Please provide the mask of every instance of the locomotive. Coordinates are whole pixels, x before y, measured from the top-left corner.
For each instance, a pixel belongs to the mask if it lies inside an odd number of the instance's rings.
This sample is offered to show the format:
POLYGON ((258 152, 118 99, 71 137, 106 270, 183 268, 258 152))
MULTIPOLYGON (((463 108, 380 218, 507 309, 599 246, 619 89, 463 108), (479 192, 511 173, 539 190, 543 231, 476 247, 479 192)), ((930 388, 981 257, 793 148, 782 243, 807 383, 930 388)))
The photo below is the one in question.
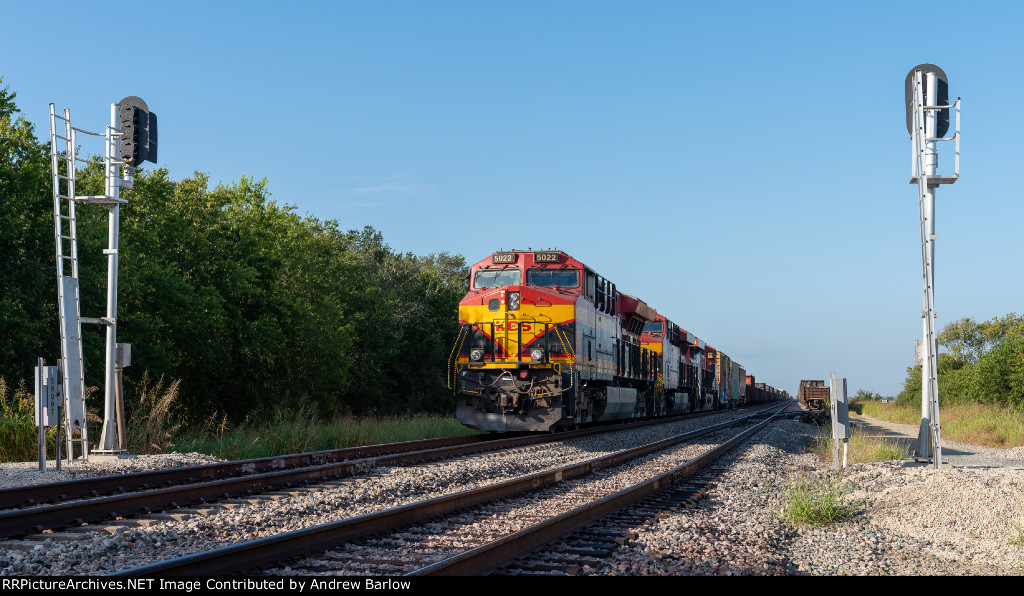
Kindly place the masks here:
POLYGON ((639 298, 619 291, 614 283, 560 250, 512 250, 496 252, 471 266, 469 291, 459 304, 459 332, 449 363, 449 387, 455 391, 456 417, 467 427, 485 431, 552 431, 597 422, 642 418, 738 406, 746 400, 746 371, 727 356, 657 312, 639 298))

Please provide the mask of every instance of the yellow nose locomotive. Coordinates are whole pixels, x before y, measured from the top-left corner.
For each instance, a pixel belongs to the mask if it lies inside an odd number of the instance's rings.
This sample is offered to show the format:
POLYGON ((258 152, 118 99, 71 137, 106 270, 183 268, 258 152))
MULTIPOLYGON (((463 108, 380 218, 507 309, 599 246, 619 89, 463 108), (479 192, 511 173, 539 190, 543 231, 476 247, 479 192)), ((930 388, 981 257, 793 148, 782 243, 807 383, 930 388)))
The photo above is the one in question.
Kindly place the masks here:
POLYGON ((618 292, 614 284, 562 251, 502 251, 470 266, 470 290, 459 305, 460 332, 451 361, 452 385, 456 396, 458 420, 472 428, 493 431, 546 431, 590 422, 648 416, 658 408, 658 357, 642 345, 640 335, 645 324, 657 314, 639 299, 618 292))

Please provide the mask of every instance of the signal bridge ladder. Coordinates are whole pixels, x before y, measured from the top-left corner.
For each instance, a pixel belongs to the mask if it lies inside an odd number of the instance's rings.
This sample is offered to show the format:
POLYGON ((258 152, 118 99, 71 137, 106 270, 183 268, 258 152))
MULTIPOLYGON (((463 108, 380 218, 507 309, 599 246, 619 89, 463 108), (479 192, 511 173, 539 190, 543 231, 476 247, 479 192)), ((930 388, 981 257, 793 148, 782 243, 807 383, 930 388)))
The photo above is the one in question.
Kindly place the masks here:
MULTIPOLYGON (((82 317, 80 313, 78 241, 76 219, 76 204, 104 205, 112 208, 128 201, 116 197, 120 183, 118 167, 124 162, 118 158, 117 138, 122 134, 108 125, 105 133, 94 133, 71 126, 70 110, 65 109, 62 116, 57 114, 52 102, 49 106, 50 118, 50 138, 58 294, 64 397, 64 420, 67 455, 68 459, 74 459, 74 444, 78 442, 83 461, 88 459, 87 428, 84 395, 84 374, 82 352, 81 323, 87 323, 114 326, 117 322, 109 318, 96 318, 82 317), (75 194, 78 162, 105 166, 107 195, 81 196, 75 194), (77 132, 106 138, 106 157, 102 162, 80 158, 77 153, 77 132), (58 139, 64 142, 64 154, 58 154, 58 139), (58 134, 57 121, 63 122, 63 135, 58 134), (79 430, 76 438, 74 430, 79 430)), ((110 255, 113 249, 108 249, 103 252, 110 255)))

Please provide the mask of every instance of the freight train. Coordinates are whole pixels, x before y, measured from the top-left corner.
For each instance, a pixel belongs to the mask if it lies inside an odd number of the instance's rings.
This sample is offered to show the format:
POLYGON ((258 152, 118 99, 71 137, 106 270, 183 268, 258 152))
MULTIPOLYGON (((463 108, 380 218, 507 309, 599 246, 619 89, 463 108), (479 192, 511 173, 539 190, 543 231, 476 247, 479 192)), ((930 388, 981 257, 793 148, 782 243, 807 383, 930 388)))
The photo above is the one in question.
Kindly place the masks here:
POLYGON ((619 291, 614 283, 562 251, 509 250, 496 252, 470 267, 470 288, 458 307, 460 330, 449 363, 449 386, 455 392, 457 418, 468 427, 486 431, 554 431, 596 422, 644 418, 732 407, 746 403, 782 399, 783 393, 759 383, 734 360, 656 311, 639 298, 619 291))

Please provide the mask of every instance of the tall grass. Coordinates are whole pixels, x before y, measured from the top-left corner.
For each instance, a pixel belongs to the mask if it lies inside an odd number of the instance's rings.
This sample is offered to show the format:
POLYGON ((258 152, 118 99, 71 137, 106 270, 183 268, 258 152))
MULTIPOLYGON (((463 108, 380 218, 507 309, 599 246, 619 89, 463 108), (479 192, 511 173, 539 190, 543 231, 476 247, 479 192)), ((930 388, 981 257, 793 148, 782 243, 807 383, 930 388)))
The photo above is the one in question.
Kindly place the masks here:
POLYGON ((373 444, 397 442, 446 436, 466 435, 476 433, 450 417, 421 414, 405 416, 366 418, 343 416, 332 419, 322 419, 311 407, 297 410, 277 409, 267 415, 249 417, 242 423, 231 427, 223 416, 213 415, 203 428, 184 431, 174 443, 173 450, 180 452, 200 452, 231 460, 256 458, 307 451, 315 451, 373 444))
MULTIPOLYGON (((955 442, 1001 448, 1008 448, 1024 445, 1024 413, 1013 407, 995 404, 969 403, 948 404, 940 403, 940 417, 942 437, 955 442)), ((902 402, 883 404, 873 400, 862 401, 863 415, 892 422, 914 425, 919 425, 921 420, 920 404, 902 402)))
POLYGON ((166 386, 163 376, 151 387, 148 371, 143 373, 140 385, 138 401, 134 403, 126 403, 126 432, 129 452, 135 454, 147 454, 162 453, 172 446, 181 425, 175 418, 173 411, 181 379, 175 380, 166 386))
MULTIPOLYGON (((3 378, 0 378, 0 462, 30 461, 38 458, 38 431, 34 417, 34 395, 27 390, 24 380, 20 381, 16 388, 11 389, 3 378)), ((51 448, 55 439, 48 436, 51 448)))

